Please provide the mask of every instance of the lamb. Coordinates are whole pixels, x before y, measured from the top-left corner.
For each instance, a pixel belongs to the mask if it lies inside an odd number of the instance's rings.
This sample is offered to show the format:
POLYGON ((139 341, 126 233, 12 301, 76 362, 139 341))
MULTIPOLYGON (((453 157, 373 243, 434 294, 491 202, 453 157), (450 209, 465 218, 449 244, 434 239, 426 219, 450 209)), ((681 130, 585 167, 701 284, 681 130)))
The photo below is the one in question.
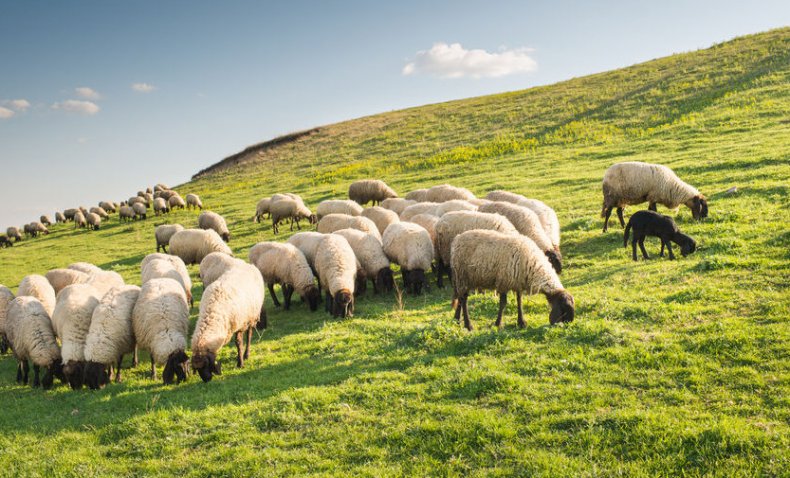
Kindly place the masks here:
POLYGON ((501 190, 489 192, 485 199, 492 201, 509 202, 529 209, 537 214, 546 233, 550 239, 555 250, 559 252, 560 240, 560 226, 559 221, 555 212, 552 208, 539 200, 526 198, 525 196, 501 190))
POLYGON ((354 229, 341 229, 333 233, 343 236, 348 242, 352 249, 364 272, 365 277, 372 279, 375 293, 386 292, 391 292, 394 287, 394 282, 393 273, 390 267, 390 262, 383 249, 381 241, 371 234, 354 229))
POLYGON ((378 206, 363 209, 361 216, 366 217, 374 222, 380 234, 382 234, 390 224, 400 221, 398 214, 388 209, 378 206))
POLYGON ((56 223, 65 223, 66 221, 66 219, 62 212, 57 212, 56 211, 55 216, 56 223))
POLYGON ((469 201, 470 200, 475 199, 475 195, 467 189, 453 186, 448 184, 442 184, 444 185, 439 185, 429 188, 425 194, 424 202, 439 202, 439 203, 457 199, 469 201))
POLYGON ((616 207, 619 221, 624 228, 623 210, 625 206, 639 204, 647 201, 649 205, 648 209, 656 212, 656 204, 661 204, 670 209, 676 209, 682 204, 687 206, 691 211, 694 219, 699 220, 708 217, 708 208, 707 199, 695 188, 684 182, 669 168, 662 165, 639 162, 623 162, 614 164, 606 170, 603 180, 603 193, 604 197, 601 215, 604 219, 603 233, 607 231, 609 219, 612 209, 616 207))
POLYGON ((109 213, 115 213, 117 209, 116 204, 110 201, 102 201, 98 203, 98 206, 104 210, 109 213))
POLYGON ((102 219, 106 219, 109 218, 109 213, 108 215, 107 211, 100 207, 94 207, 90 208, 89 213, 91 213, 98 214, 102 219))
POLYGON ((334 234, 326 234, 319 243, 315 258, 315 265, 321 285, 326 292, 326 311, 330 313, 335 317, 352 317, 354 310, 354 295, 357 272, 357 261, 354 252, 344 237, 334 234))
POLYGON ((289 311, 294 290, 299 294, 303 302, 307 302, 311 311, 316 311, 320 294, 315 284, 315 278, 310 265, 302 252, 295 246, 289 243, 261 242, 251 248, 249 252, 250 264, 254 265, 260 272, 276 307, 281 305, 274 291, 274 284, 280 284, 284 299, 284 309, 289 311))
POLYGON ((121 205, 119 211, 119 222, 130 221, 135 218, 135 212, 132 207, 125 205, 121 205))
POLYGON ((436 215, 440 217, 445 214, 449 212, 465 210, 470 211, 475 211, 479 208, 470 202, 465 200, 459 199, 454 199, 452 200, 446 201, 439 204, 436 208, 436 215))
POLYGON ((398 196, 396 192, 381 180, 374 180, 368 179, 366 180, 359 180, 352 183, 349 187, 348 195, 350 199, 362 205, 372 201, 374 206, 387 198, 397 198, 398 196))
POLYGON ((56 296, 66 287, 73 284, 79 284, 87 282, 89 278, 89 274, 76 270, 63 268, 59 268, 48 271, 45 275, 51 286, 52 286, 56 296))
POLYGON ((411 200, 417 202, 425 202, 426 200, 428 189, 418 189, 408 193, 405 197, 406 200, 411 200))
POLYGON ((158 253, 161 250, 167 254, 167 248, 173 235, 180 231, 184 230, 183 226, 179 224, 164 224, 156 227, 155 231, 156 247, 158 253))
POLYGON ((142 286, 132 313, 132 325, 137 347, 149 351, 151 359, 151 378, 156 380, 156 365, 165 365, 162 376, 164 384, 179 383, 186 379, 189 359, 186 353, 187 339, 189 324, 189 309, 184 289, 177 281, 168 278, 152 279, 142 286))
POLYGON ((58 297, 52 318, 54 332, 61 339, 61 352, 64 376, 73 390, 79 389, 83 387, 85 359, 84 353, 85 343, 94 309, 98 306, 101 297, 96 289, 86 284, 73 284, 63 289, 58 297))
POLYGON ((259 200, 256 206, 256 212, 253 217, 253 221, 259 223, 263 219, 265 214, 270 214, 270 205, 272 201, 271 198, 263 198, 259 200))
POLYGON ((233 256, 232 251, 221 239, 217 232, 211 229, 207 230, 197 229, 185 229, 174 234, 170 240, 170 254, 180 257, 186 264, 199 264, 206 256, 212 252, 221 252, 233 256))
POLYGON ((193 298, 191 290, 192 284, 186 267, 181 260, 174 256, 167 256, 160 258, 155 258, 144 263, 146 264, 141 264, 141 283, 143 285, 153 279, 168 278, 175 280, 183 287, 191 308, 193 304, 193 298))
POLYGON ((55 376, 63 380, 60 348, 58 347, 50 318, 41 302, 34 297, 17 297, 10 302, 7 311, 5 332, 9 343, 18 362, 17 373, 17 382, 28 384, 29 361, 33 362, 34 375, 33 386, 37 388, 40 384, 45 390, 51 388, 55 376), (40 367, 46 368, 43 378, 39 381, 40 367))
POLYGON ((40 218, 40 223, 46 226, 50 226, 52 223, 49 217, 45 215, 41 215, 40 218))
POLYGON ((153 209, 156 216, 166 213, 170 213, 170 208, 168 203, 162 197, 153 199, 153 209))
POLYGON ((235 258, 223 253, 217 252, 212 252, 203 259, 200 264, 200 276, 204 290, 215 281, 223 274, 231 268, 246 263, 240 259, 235 258))
POLYGON ((415 204, 418 202, 409 199, 397 198, 388 198, 381 202, 380 206, 384 208, 392 211, 399 215, 400 215, 405 208, 413 204, 415 204))
POLYGON ((0 353, 5 354, 8 349, 8 343, 5 332, 6 322, 7 310, 11 301, 13 301, 15 297, 12 291, 7 287, 1 284, 0 285, 0 353))
POLYGON ((99 214, 95 213, 89 213, 86 217, 86 221, 89 229, 95 230, 99 230, 101 225, 101 218, 99 214))
POLYGON ((168 201, 169 208, 173 210, 178 209, 186 209, 186 202, 181 196, 176 193, 169 198, 168 201))
POLYGON ((89 274, 96 272, 100 272, 103 270, 96 265, 86 262, 77 262, 69 265, 67 268, 71 270, 74 270, 89 274))
POLYGON ((431 267, 434 256, 434 245, 427 231, 419 225, 409 222, 401 222, 390 225, 385 232, 383 238, 383 249, 387 257, 392 261, 400 265, 404 288, 415 295, 421 294, 423 288, 427 289, 427 279, 424 273, 431 267))
POLYGON ((400 221, 410 221, 413 216, 420 214, 429 214, 434 215, 438 217, 437 210, 439 204, 432 202, 420 202, 407 207, 406 207, 400 215, 400 221))
POLYGON ((375 223, 371 220, 365 217, 359 216, 349 216, 342 214, 329 214, 321 219, 317 226, 317 231, 321 233, 328 234, 341 229, 351 228, 370 233, 381 242, 381 235, 375 223))
POLYGON ((533 240, 537 245, 546 255, 555 271, 559 274, 562 268, 562 258, 559 250, 555 249, 550 239, 546 233, 542 225, 538 216, 531 209, 507 202, 492 202, 479 208, 479 212, 490 213, 495 213, 504 216, 510 221, 519 233, 533 240))
POLYGON ((364 210, 357 202, 350 200, 327 200, 320 202, 316 209, 316 215, 318 222, 323 217, 329 214, 345 214, 351 216, 360 216, 364 210))
POLYGON ((140 219, 145 220, 147 217, 147 207, 143 204, 138 202, 131 205, 133 211, 135 219, 140 219))
POLYGON ((203 206, 202 202, 199 196, 195 194, 187 194, 186 198, 187 208, 191 209, 195 208, 203 210, 203 206))
POLYGON ((17 227, 12 226, 7 228, 6 233, 7 237, 10 239, 14 239, 15 242, 18 242, 22 240, 22 236, 17 227))
POLYGON ((211 211, 203 211, 198 218, 198 227, 201 229, 214 229, 226 243, 229 242, 230 234, 225 219, 220 215, 211 211))
POLYGON ((56 301, 55 291, 46 278, 40 275, 34 274, 24 277, 18 286, 17 297, 26 296, 32 296, 39 300, 44 308, 48 316, 51 317, 55 307, 56 301))
POLYGON ((664 256, 664 247, 666 246, 669 252, 669 260, 675 259, 670 242, 675 242, 681 249, 681 255, 685 257, 696 250, 696 242, 689 236, 680 232, 674 221, 671 217, 648 210, 643 210, 633 214, 630 218, 624 232, 624 246, 626 248, 631 228, 635 232, 632 241, 632 259, 637 262, 637 255, 636 248, 638 243, 645 260, 649 258, 644 246, 644 241, 647 236, 659 237, 661 241, 660 257, 664 256))
POLYGON ((456 236, 469 230, 480 229, 493 230, 507 234, 519 234, 513 226, 503 215, 485 213, 473 211, 458 211, 445 214, 436 224, 436 241, 438 253, 437 262, 437 285, 442 288, 443 284, 442 275, 450 272, 451 245, 456 236))
POLYGON ((315 217, 310 210, 306 207, 302 201, 288 197, 276 201, 273 199, 270 205, 270 214, 272 221, 273 231, 276 235, 279 231, 279 222, 285 219, 291 219, 291 226, 290 230, 292 231, 294 222, 296 222, 297 228, 301 229, 299 222, 302 219, 308 219, 311 223, 315 223, 315 217))
POLYGON ((479 290, 496 290, 500 298, 496 326, 501 328, 503 312, 507 302, 507 293, 511 291, 516 293, 518 312, 518 325, 522 328, 526 325, 524 320, 521 299, 522 293, 533 294, 539 292, 545 295, 551 307, 549 318, 551 324, 562 322, 570 322, 574 319, 575 307, 573 296, 565 290, 545 255, 531 239, 520 235, 506 234, 491 230, 474 230, 460 233, 452 243, 451 257, 451 266, 455 289, 456 306, 455 317, 458 322, 462 311, 466 328, 473 330, 468 311, 468 296, 470 291, 479 290))
POLYGON ((221 367, 217 359, 218 350, 230 341, 231 337, 235 334, 237 351, 237 367, 241 368, 249 357, 253 330, 259 323, 262 327, 266 324, 264 304, 264 282, 260 273, 253 265, 243 264, 230 269, 205 290, 200 306, 200 312, 191 341, 192 355, 192 366, 198 373, 204 382, 209 382, 214 374, 221 374, 221 367), (245 331, 247 336, 246 347, 242 355, 245 331))

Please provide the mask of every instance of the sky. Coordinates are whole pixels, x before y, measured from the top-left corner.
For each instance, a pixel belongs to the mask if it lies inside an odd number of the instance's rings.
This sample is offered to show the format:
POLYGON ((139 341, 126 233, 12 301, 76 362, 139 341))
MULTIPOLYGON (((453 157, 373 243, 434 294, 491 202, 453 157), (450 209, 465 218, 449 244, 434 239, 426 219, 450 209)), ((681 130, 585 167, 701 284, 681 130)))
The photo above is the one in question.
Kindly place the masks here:
POLYGON ((538 1, 283 1, 72 1, 0 0, 0 231, 79 204, 89 207, 101 200, 119 201, 154 183, 181 184, 202 169, 247 146, 289 132, 391 110, 542 85, 706 47, 738 36, 790 25, 790 2, 782 1, 538 1))

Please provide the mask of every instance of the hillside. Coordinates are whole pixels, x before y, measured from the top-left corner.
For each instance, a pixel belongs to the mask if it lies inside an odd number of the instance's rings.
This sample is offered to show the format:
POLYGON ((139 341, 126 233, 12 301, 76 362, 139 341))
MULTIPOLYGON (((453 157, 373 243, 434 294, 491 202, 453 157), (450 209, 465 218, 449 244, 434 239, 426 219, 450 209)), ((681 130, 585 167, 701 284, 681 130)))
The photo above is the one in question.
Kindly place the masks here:
MULTIPOLYGON (((477 329, 468 333, 452 320, 449 290, 433 288, 421 297, 361 296, 353 319, 337 320, 299 304, 290 313, 275 309, 267 297, 270 328, 257 337, 245 369, 232 368, 236 347, 222 349, 223 375, 206 385, 193 375, 186 384, 168 388, 147 378, 147 360, 101 392, 71 391, 62 385, 48 392, 16 385, 14 358, 0 357, 0 450, 0 475, 116 475, 413 476, 700 476, 780 476, 790 470, 790 292, 790 27, 736 39, 710 48, 538 88, 408 109, 320 127, 304 135, 254 145, 203 171, 176 190, 200 194, 206 206, 228 218, 234 253, 243 258, 256 242, 289 237, 287 226, 275 239, 269 225, 250 222, 259 198, 286 191, 298 193, 313 207, 324 198, 345 197, 350 181, 368 177, 381 178, 400 192, 448 181, 480 195, 500 187, 543 200, 555 209, 562 223, 563 283, 576 299, 575 323, 551 327, 544 297, 526 299, 527 329, 516 328, 514 300, 509 301, 504 330, 493 329, 498 299, 491 293, 470 298, 470 310, 477 329), (631 261, 619 225, 602 235, 600 180, 606 167, 622 159, 664 163, 709 197, 710 218, 697 224, 685 207, 673 214, 680 228, 699 242, 698 252, 680 260, 631 261)), ((98 232, 75 231, 71 225, 53 227, 53 234, 0 250, 0 282, 15 289, 22 277, 83 260, 120 272, 129 283, 139 283, 139 261, 154 250, 153 227, 164 222, 195 224, 197 213, 185 211, 132 224, 119 224, 116 216, 98 232)), ((202 292, 197 267, 191 267, 196 302, 191 318, 194 325, 202 292)), ((657 257, 658 240, 648 240, 648 251, 657 257)), ((119 191, 117 200, 135 192, 119 191)))

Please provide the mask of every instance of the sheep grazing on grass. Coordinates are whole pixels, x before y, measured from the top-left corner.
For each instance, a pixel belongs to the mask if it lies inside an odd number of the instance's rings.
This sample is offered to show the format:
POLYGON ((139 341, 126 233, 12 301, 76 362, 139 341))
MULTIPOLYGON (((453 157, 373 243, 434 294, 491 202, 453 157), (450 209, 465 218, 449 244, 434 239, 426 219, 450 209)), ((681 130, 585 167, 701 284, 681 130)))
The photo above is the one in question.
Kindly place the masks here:
POLYGON ((383 249, 387 257, 392 261, 400 265, 404 289, 415 295, 420 295, 424 287, 427 291, 428 285, 425 273, 431 267, 434 256, 434 245, 427 231, 422 227, 416 224, 408 222, 400 222, 390 225, 385 232, 383 238, 383 249))
MULTIPOLYGON (((298 248, 303 253, 315 276, 318 278, 317 272, 315 268, 315 256, 319 243, 326 234, 312 231, 308 231, 304 232, 300 232, 295 234, 288 239, 287 243, 292 244, 298 248)), ((320 280, 319 282, 319 292, 320 290, 320 280)))
POLYGON ((144 284, 154 279, 165 278, 169 278, 175 280, 183 287, 189 303, 193 307, 193 298, 191 290, 192 285, 190 276, 182 260, 175 256, 161 255, 156 255, 158 256, 141 264, 141 284, 144 284))
POLYGON ((270 213, 272 221, 273 232, 276 234, 279 233, 279 223, 287 218, 291 223, 290 230, 293 231, 294 222, 301 231, 299 221, 306 218, 311 223, 315 223, 315 217, 309 209, 304 204, 300 199, 294 199, 290 197, 276 200, 272 199, 270 206, 270 213))
POLYGON ((263 198, 258 201, 256 208, 256 212, 253 218, 253 222, 261 222, 265 215, 270 215, 270 210, 271 198, 263 198))
POLYGON ((153 200, 153 209, 156 216, 170 212, 170 208, 167 201, 160 197, 153 200))
POLYGON ((168 203, 170 210, 181 209, 186 209, 186 202, 181 196, 176 193, 170 197, 169 196, 168 203))
POLYGON ((359 180, 352 183, 349 187, 349 198, 362 206, 372 201, 374 205, 386 199, 398 197, 397 193, 385 183, 380 180, 374 180, 369 179, 365 180, 359 180))
POLYGON ((325 216, 329 214, 345 214, 351 216, 360 216, 364 210, 357 202, 350 200, 325 200, 318 204, 316 211, 316 217, 319 222, 325 216))
POLYGON ((498 190, 488 193, 486 199, 490 201, 507 202, 528 208, 533 211, 538 217, 555 250, 559 252, 560 240, 560 226, 558 218, 554 210, 543 202, 535 199, 526 198, 525 196, 507 191, 498 190))
POLYGON ((34 375, 33 386, 37 388, 40 384, 45 390, 51 388, 55 376, 65 381, 62 371, 61 356, 60 349, 57 344, 50 317, 39 300, 34 297, 17 297, 11 301, 8 307, 6 319, 6 336, 14 355, 18 362, 17 373, 17 383, 28 384, 29 362, 33 362, 34 375), (46 369, 41 380, 39 375, 41 366, 46 369))
POLYGON ((257 326, 265 327, 266 315, 264 307, 264 282, 259 271, 255 267, 248 264, 243 264, 232 268, 222 275, 205 290, 200 305, 200 312, 191 341, 192 355, 192 366, 198 373, 204 382, 210 381, 214 374, 221 374, 221 366, 217 359, 217 352, 235 336, 237 351, 237 367, 241 368, 249 357, 253 330, 257 326), (245 331, 247 336, 246 348, 242 354, 245 331))
POLYGON ((156 227, 155 231, 156 247, 157 252, 161 250, 167 254, 167 248, 173 235, 180 231, 184 230, 183 226, 179 224, 165 224, 156 227))
POLYGON ((125 205, 121 205, 119 211, 119 222, 126 222, 134 220, 135 216, 135 212, 132 207, 125 205))
POLYGON ((6 228, 6 234, 9 239, 14 239, 15 242, 18 242, 22 240, 22 236, 18 228, 13 226, 6 228))
POLYGON ((315 258, 315 265, 321 285, 326 295, 326 311, 330 313, 335 317, 352 317, 354 310, 354 295, 357 276, 357 260, 353 250, 344 237, 334 234, 326 234, 319 242, 315 258))
POLYGON ((415 202, 425 202, 426 200, 428 189, 418 189, 408 193, 405 197, 406 200, 410 200, 415 202))
POLYGON ((37 237, 39 234, 44 235, 48 235, 49 231, 45 225, 40 222, 33 222, 26 226, 29 230, 29 234, 33 237, 37 237))
POLYGON ((432 242, 434 245, 434 258, 438 257, 438 252, 436 240, 436 223, 441 219, 437 216, 429 214, 417 214, 419 215, 412 216, 408 222, 411 222, 421 226, 428 232, 432 242))
POLYGON ((289 243, 261 242, 252 247, 249 252, 249 260, 260 272, 276 307, 281 306, 274 290, 274 284, 280 284, 283 295, 285 311, 290 309, 292 295, 295 291, 299 294, 303 301, 308 303, 311 311, 316 311, 320 294, 316 285, 314 275, 303 253, 295 246, 289 243))
POLYGON ((47 315, 51 317, 55 307, 56 301, 55 291, 45 276, 35 274, 31 274, 23 278, 19 285, 17 293, 17 297, 26 296, 34 297, 40 301, 46 311, 47 315))
POLYGON ((165 185, 167 184, 160 183, 158 183, 154 186, 153 191, 155 192, 162 191, 166 191, 170 190, 169 186, 165 185))
POLYGON ((7 312, 10 303, 15 297, 12 291, 7 287, 1 284, 0 285, 0 353, 5 354, 8 349, 8 343, 5 332, 7 312))
POLYGON ((202 202, 199 196, 195 194, 187 194, 186 199, 187 207, 190 209, 198 209, 202 210, 203 206, 202 202))
POLYGON ((201 229, 214 229, 226 243, 229 242, 230 234, 225 219, 220 215, 211 211, 203 211, 198 218, 198 227, 201 229))
POLYGON ((473 230, 459 234, 452 243, 451 264, 454 286, 455 317, 458 322, 462 312, 467 330, 473 329, 468 310, 468 295, 473 290, 495 290, 499 295, 499 309, 496 322, 497 327, 502 327, 502 315, 507 302, 507 293, 511 291, 516 292, 518 315, 518 325, 523 328, 525 324, 522 307, 522 293, 532 294, 540 292, 545 295, 551 307, 549 318, 551 324, 573 321, 574 315, 574 299, 563 287, 558 277, 545 255, 531 239, 520 235, 506 234, 490 230, 473 230))
POLYGON ((475 195, 467 189, 454 186, 447 184, 430 187, 425 194, 424 201, 441 203, 452 200, 462 200, 469 201, 475 199, 475 195))
POLYGON ((90 208, 89 213, 94 213, 99 215, 102 219, 106 219, 109 218, 109 213, 108 215, 107 211, 100 207, 94 207, 90 208))
POLYGON ((317 231, 321 233, 328 234, 341 229, 351 228, 370 233, 380 241, 381 236, 375 223, 371 220, 365 217, 359 216, 350 216, 343 214, 329 214, 321 219, 317 226, 317 231))
POLYGON ((41 215, 40 218, 39 222, 44 225, 46 226, 50 226, 52 223, 49 217, 45 215, 41 215))
POLYGON ((61 343, 61 352, 64 376, 72 389, 81 389, 84 383, 84 376, 85 358, 84 353, 85 343, 94 309, 98 306, 101 297, 96 289, 86 284, 74 284, 64 288, 58 296, 52 319, 53 328, 61 343))
POLYGON ((74 217, 75 229, 80 228, 87 228, 88 226, 86 218, 84 214, 80 211, 79 211, 75 213, 74 217))
POLYGON ((66 287, 73 284, 79 284, 87 282, 90 276, 86 273, 78 270, 62 268, 59 268, 48 271, 45 275, 51 286, 52 286, 56 296, 66 287))
POLYGON ((3 235, 0 235, 0 248, 12 247, 13 243, 9 240, 7 236, 3 235))
POLYGON ((644 241, 647 236, 659 237, 661 241, 660 257, 664 257, 664 248, 667 247, 670 261, 675 259, 672 248, 671 242, 675 242, 681 249, 681 255, 685 257, 696 250, 696 242, 689 236, 680 232, 674 221, 671 217, 647 210, 635 212, 630 218, 624 232, 624 247, 626 247, 631 229, 633 229, 632 250, 633 261, 637 261, 637 253, 636 249, 638 244, 645 260, 649 258, 644 246, 644 241))
POLYGON ((151 378, 156 380, 156 365, 165 365, 162 376, 164 384, 179 383, 187 378, 189 357, 185 354, 189 324, 189 309, 185 292, 181 284, 171 278, 152 279, 142 287, 132 313, 132 322, 134 334, 138 348, 149 351, 151 359, 151 378))
POLYGON ((450 212, 466 210, 469 211, 474 211, 478 210, 478 207, 468 201, 460 199, 453 199, 440 203, 436 208, 436 215, 440 217, 445 214, 450 212))
POLYGON ((415 204, 418 202, 413 200, 400 198, 390 198, 381 202, 380 206, 384 208, 392 211, 399 215, 400 215, 405 208, 413 204, 415 204))
POLYGON ((147 208, 148 206, 147 202, 145 197, 136 196, 128 199, 127 202, 128 205, 133 207, 135 203, 136 204, 140 204, 145 207, 147 208))
POLYGON ((55 219, 58 224, 67 222, 66 221, 66 219, 62 212, 56 212, 55 215, 55 219))
POLYGON ((223 253, 214 252, 207 255, 200 264, 200 276, 204 290, 226 272, 231 268, 246 263, 240 259, 235 258, 223 253))
POLYGON ((154 198, 160 197, 164 199, 165 201, 169 201, 170 198, 179 194, 175 191, 169 190, 162 190, 164 191, 159 191, 154 194, 154 198))
POLYGON ((79 209, 75 208, 70 208, 63 211, 64 218, 68 221, 73 221, 74 217, 77 212, 79 212, 79 209))
POLYGON ((380 234, 383 235, 383 233, 390 224, 400 221, 398 214, 388 209, 378 206, 367 208, 362 211, 361 216, 368 218, 374 222, 380 234))
POLYGON ((617 208, 617 213, 620 223, 624 228, 623 209, 628 205, 632 205, 649 202, 649 210, 656 211, 656 204, 661 204, 670 209, 676 209, 681 205, 686 205, 692 212, 693 217, 698 220, 708 216, 708 206, 706 198, 695 188, 684 182, 669 168, 662 165, 638 162, 624 162, 614 164, 606 170, 603 180, 603 205, 601 215, 604 219, 603 233, 607 231, 609 219, 613 208, 617 208))
POLYGON ((108 213, 115 213, 117 209, 117 208, 116 204, 110 201, 102 201, 98 203, 98 206, 104 210, 108 213))
POLYGON ((140 219, 145 220, 147 217, 147 207, 143 204, 138 202, 131 205, 134 215, 134 219, 140 219))
POLYGON ((382 246, 382 242, 371 234, 354 229, 342 229, 332 233, 343 236, 348 242, 352 249, 364 272, 364 276, 373 282, 374 290, 377 293, 391 292, 394 287, 394 282, 393 273, 390 267, 390 262, 382 246))
POLYGON ((187 265, 194 264, 198 264, 209 254, 213 252, 219 252, 233 256, 232 251, 214 230, 192 229, 185 229, 174 234, 170 240, 170 254, 180 257, 187 265))
POLYGON ((101 225, 101 218, 99 214, 95 213, 89 213, 86 217, 86 221, 89 229, 95 230, 99 230, 101 225))

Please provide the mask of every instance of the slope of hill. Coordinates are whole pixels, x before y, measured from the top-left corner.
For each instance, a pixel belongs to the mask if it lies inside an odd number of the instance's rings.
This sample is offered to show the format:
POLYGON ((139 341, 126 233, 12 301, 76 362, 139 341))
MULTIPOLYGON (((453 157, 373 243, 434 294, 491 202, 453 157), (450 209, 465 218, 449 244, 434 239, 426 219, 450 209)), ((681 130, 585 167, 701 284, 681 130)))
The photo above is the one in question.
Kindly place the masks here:
MULTIPOLYGON (((13 357, 0 358, 0 399, 6 406, 0 417, 0 470, 9 475, 259 474, 268 476, 429 475, 449 476, 782 475, 790 468, 790 327, 790 231, 790 28, 735 39, 706 49, 543 87, 392 112, 326 126, 299 137, 252 146, 176 189, 201 194, 207 207, 228 217, 234 251, 242 258, 257 241, 274 239, 270 225, 250 222, 258 198, 285 191, 300 193, 311 206, 330 197, 345 197, 349 182, 363 177, 381 177, 400 192, 449 181, 479 194, 501 187, 544 200, 556 209, 562 224, 565 287, 576 297, 577 321, 565 326, 548 327, 546 300, 539 296, 526 301, 528 328, 517 330, 511 302, 503 331, 491 329, 498 302, 492 294, 474 295, 469 304, 477 329, 469 334, 452 320, 447 288, 418 297, 362 296, 354 319, 336 320, 300 305, 288 313, 275 309, 267 298, 271 328, 258 336, 246 369, 232 369, 233 346, 223 349, 224 375, 205 385, 195 376, 178 387, 165 387, 146 378, 147 362, 127 373, 125 382, 96 393, 59 387, 47 393, 16 385, 13 357), (696 224, 685 208, 674 214, 680 227, 699 241, 698 253, 680 260, 631 261, 618 226, 602 235, 600 179, 608 165, 625 159, 664 163, 710 198, 710 219, 696 224)), ((168 217, 121 225, 115 217, 99 232, 74 231, 70 225, 53 227, 53 234, 0 251, 0 282, 15 288, 23 276, 84 259, 119 272, 131 283, 139 282, 138 262, 154 249, 153 226, 166 222, 196 223, 195 212, 177 212, 168 217)), ((202 289, 194 266, 196 308, 202 289)), ((657 255, 656 241, 647 250, 657 255)))

